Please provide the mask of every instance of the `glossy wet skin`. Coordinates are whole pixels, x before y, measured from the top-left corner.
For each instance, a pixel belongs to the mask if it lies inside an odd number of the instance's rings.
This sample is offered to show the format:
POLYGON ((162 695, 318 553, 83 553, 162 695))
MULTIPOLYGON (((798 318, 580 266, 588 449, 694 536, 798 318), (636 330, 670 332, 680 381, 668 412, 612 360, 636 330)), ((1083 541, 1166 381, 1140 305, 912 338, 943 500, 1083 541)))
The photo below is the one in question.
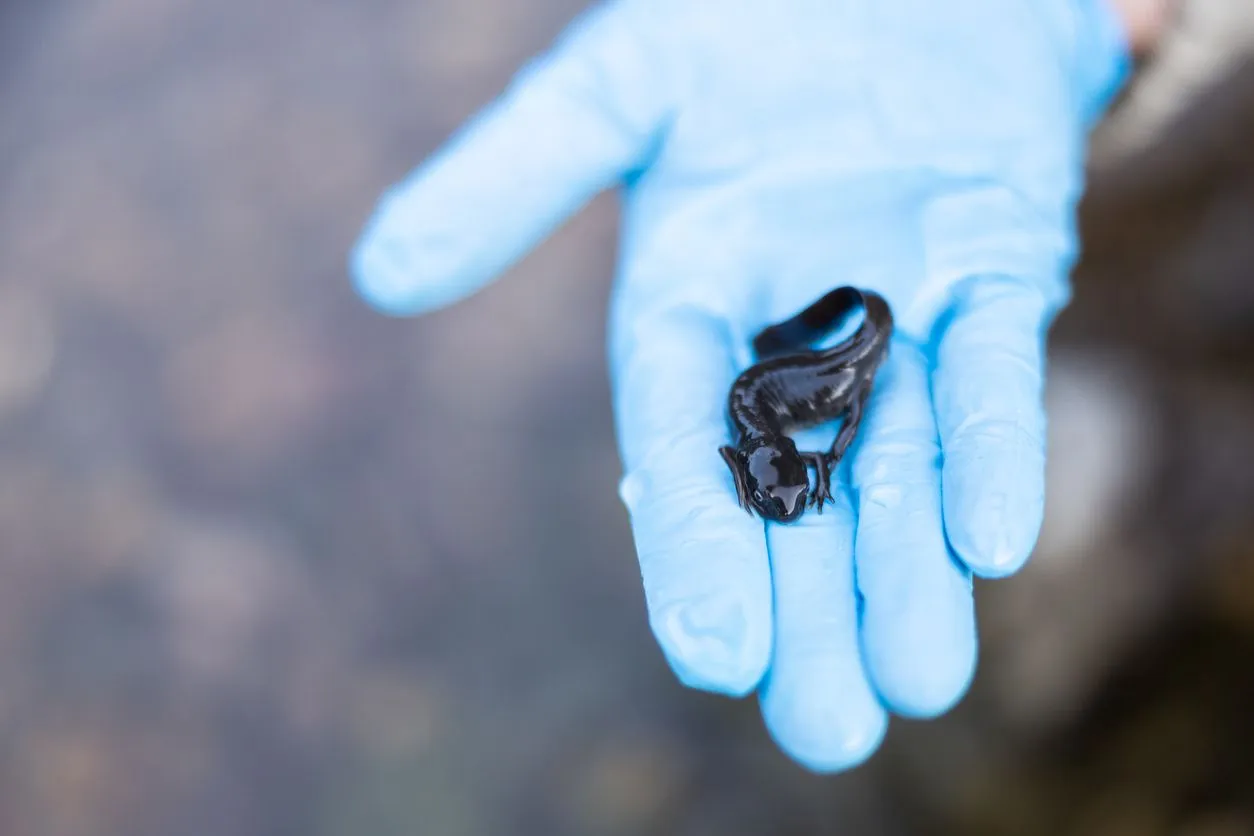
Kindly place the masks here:
POLYGON ((821 514, 825 504, 834 501, 831 489, 831 471, 844 455, 858 429, 873 381, 887 354, 894 321, 887 302, 876 293, 847 286, 834 289, 790 319, 765 329, 754 338, 754 352, 759 361, 738 375, 728 394, 728 414, 736 445, 723 445, 719 450, 731 473, 740 507, 769 521, 790 522, 800 518, 808 504, 821 514), (800 452, 787 433, 839 419, 842 425, 828 451, 800 452), (864 311, 863 323, 854 334, 838 345, 825 349, 812 348, 860 306, 864 311), (810 481, 809 467, 815 468, 815 483, 810 481))
POLYGON ((750 502, 763 518, 780 522, 794 521, 804 512, 810 485, 807 466, 790 438, 781 437, 741 453, 750 502))

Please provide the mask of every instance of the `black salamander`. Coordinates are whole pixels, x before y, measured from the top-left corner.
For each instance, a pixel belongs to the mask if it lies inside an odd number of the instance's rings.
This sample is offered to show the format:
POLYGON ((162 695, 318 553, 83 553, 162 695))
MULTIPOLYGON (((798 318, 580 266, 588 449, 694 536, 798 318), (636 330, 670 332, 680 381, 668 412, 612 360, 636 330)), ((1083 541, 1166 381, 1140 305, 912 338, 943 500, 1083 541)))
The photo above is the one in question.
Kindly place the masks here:
POLYGON ((719 448, 732 474, 739 502, 745 510, 776 522, 790 522, 800 518, 808 503, 821 513, 824 504, 831 499, 830 470, 840 461, 857 432, 876 373, 887 356, 894 321, 889 306, 879 294, 851 287, 833 290, 793 318, 762 330, 752 344, 758 362, 743 372, 731 386, 728 402, 729 418, 736 437, 736 445, 719 448), (838 419, 844 421, 829 451, 800 453, 788 433, 838 419), (834 347, 817 350, 811 347, 835 330, 849 313, 859 306, 865 311, 864 321, 852 336, 834 347), (812 489, 809 479, 809 466, 815 467, 816 479, 812 489))

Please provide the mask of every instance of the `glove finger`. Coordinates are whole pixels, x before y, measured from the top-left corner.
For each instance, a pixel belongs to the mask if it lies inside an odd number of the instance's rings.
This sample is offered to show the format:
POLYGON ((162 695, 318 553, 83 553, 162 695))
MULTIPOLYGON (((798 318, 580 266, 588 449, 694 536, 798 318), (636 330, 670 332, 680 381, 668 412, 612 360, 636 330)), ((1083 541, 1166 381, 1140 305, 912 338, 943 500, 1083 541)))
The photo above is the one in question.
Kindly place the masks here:
POLYGON ((851 768, 866 760, 880 744, 887 729, 887 717, 864 672, 858 641, 858 618, 853 559, 855 517, 847 485, 833 491, 837 504, 826 507, 820 516, 811 508, 796 524, 767 527, 775 606, 774 650, 770 670, 760 696, 765 723, 778 746, 803 765, 817 772, 833 772, 851 768))
POLYGON ((736 373, 726 318, 694 307, 675 305, 635 316, 617 330, 614 370, 615 410, 625 471, 619 492, 630 514, 652 629, 677 676, 690 687, 744 696, 758 684, 769 662, 771 642, 771 586, 763 524, 738 506, 731 475, 718 450, 729 441, 724 411, 728 389, 736 373))
POLYGON ((1044 337, 1051 309, 1042 295, 1029 284, 995 277, 966 283, 937 345, 937 364, 933 380, 937 419, 944 456, 943 480, 944 516, 949 542, 962 560, 979 576, 994 577, 1009 575, 1023 566, 1036 542, 1043 519, 1045 480, 1045 418, 1043 404, 1044 337))
POLYGON ((477 116, 427 162, 384 195, 350 256, 350 270, 359 293, 375 307, 392 314, 414 314, 447 305, 472 293, 522 255, 588 199, 640 164, 655 141, 665 113, 668 85, 658 80, 660 51, 644 31, 648 19, 635 1, 600 4, 573 23, 553 49, 521 72, 507 92, 477 116))
POLYGON ((904 340, 895 342, 875 384, 852 463, 853 483, 857 493, 858 523, 855 555, 858 587, 864 599, 862 638, 865 662, 873 684, 889 708, 903 715, 921 717, 942 714, 963 695, 973 675, 976 658, 976 636, 972 587, 969 572, 949 553, 942 526, 940 452, 928 386, 926 358, 917 346, 904 340))

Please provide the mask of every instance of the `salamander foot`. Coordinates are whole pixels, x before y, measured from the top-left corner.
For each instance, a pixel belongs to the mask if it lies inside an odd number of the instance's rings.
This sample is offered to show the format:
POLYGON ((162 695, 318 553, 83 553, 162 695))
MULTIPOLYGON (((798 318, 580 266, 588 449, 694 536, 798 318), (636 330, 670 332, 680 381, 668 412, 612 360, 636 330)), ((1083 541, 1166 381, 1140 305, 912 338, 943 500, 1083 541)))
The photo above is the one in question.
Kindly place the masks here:
POLYGON ((801 454, 804 460, 815 468, 816 476, 816 485, 811 489, 808 505, 815 508, 817 513, 821 514, 824 506, 828 501, 835 503, 830 487, 830 463, 826 454, 814 452, 801 454))

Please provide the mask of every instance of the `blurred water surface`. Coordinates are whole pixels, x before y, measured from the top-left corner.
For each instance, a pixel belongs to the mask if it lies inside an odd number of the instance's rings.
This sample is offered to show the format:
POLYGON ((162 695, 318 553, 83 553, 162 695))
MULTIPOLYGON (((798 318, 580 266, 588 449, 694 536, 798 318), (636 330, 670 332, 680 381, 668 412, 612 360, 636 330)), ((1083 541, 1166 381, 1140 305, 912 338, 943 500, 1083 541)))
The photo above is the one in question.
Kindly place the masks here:
MULTIPOLYGON (((613 198, 602 197, 484 294, 417 322, 378 317, 350 294, 344 258, 375 198, 486 101, 584 5, 578 0, 375 0, 369 1, 16 0, 0 7, 0 834, 7 836, 222 836, 226 834, 913 834, 917 833, 1254 834, 1254 667, 1254 282, 1254 74, 1235 59, 1161 131, 1115 154, 1094 177, 1075 307, 1060 322, 1051 390, 1051 512, 1039 556, 1019 578, 980 588, 985 652, 972 696, 936 723, 894 723, 884 750, 863 769, 829 780, 801 773, 770 745, 752 700, 732 703, 681 689, 649 637, 625 515, 620 507, 602 342, 617 219, 613 198)), ((1192 44, 1233 31, 1209 2, 1192 44)), ((1153 89, 1184 90, 1184 70, 1153 89)))

